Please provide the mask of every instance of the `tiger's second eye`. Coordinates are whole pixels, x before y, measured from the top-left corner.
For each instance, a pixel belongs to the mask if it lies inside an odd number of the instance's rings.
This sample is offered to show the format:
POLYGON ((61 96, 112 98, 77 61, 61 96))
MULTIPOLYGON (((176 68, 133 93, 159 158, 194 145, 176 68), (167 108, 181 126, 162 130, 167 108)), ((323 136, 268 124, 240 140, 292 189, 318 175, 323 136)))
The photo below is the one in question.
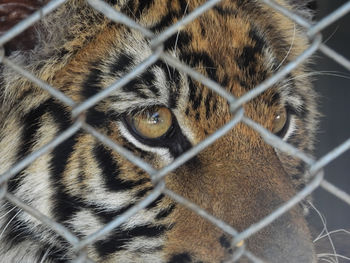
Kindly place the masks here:
POLYGON ((286 108, 283 107, 277 112, 274 119, 273 124, 272 132, 277 135, 282 136, 283 136, 282 133, 284 133, 288 118, 288 116, 286 108))
POLYGON ((142 137, 150 139, 155 139, 160 137, 167 133, 167 132, 171 127, 173 122, 172 115, 169 109, 165 107, 156 107, 147 109, 128 118, 129 123, 137 134, 142 137))

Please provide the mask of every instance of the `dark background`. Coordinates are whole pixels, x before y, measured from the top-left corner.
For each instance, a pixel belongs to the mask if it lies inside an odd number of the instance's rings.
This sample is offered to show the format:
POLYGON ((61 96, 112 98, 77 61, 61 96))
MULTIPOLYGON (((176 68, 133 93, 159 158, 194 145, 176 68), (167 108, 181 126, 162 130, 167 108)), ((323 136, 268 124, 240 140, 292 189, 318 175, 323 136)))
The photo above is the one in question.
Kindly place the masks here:
MULTIPOLYGON (((315 76, 314 86, 320 95, 319 102, 319 106, 323 116, 321 119, 316 146, 316 156, 321 157, 350 137, 350 72, 318 51, 312 67, 314 71, 319 71, 319 75, 315 76)), ((325 216, 329 230, 333 230, 341 228, 350 229, 350 206, 321 188, 314 193, 314 201, 315 205, 321 212, 325 216)), ((348 14, 322 31, 323 38, 327 45, 350 60, 350 14, 348 14)), ((325 167, 325 178, 329 181, 350 194, 350 151, 348 151, 325 167)), ((346 2, 345 0, 317 0, 317 6, 316 20, 318 21, 346 2)), ((350 249, 350 238, 349 240, 349 251, 350 249)))
MULTIPOLYGON (((319 95, 319 109, 323 115, 321 120, 317 138, 315 155, 318 159, 323 156, 350 137, 350 72, 320 52, 318 52, 313 60, 312 71, 320 73, 314 77, 314 86, 319 95)), ((342 229, 350 230, 350 206, 325 190, 318 188, 313 195, 313 203, 325 219, 328 231, 332 231, 342 229)), ((350 59, 350 12, 347 15, 332 24, 322 31, 323 38, 323 42, 336 51, 348 59, 350 59)), ((325 179, 350 194, 350 149, 325 167, 325 179)), ((318 0, 315 20, 319 21, 336 9, 347 2, 347 0, 318 0)), ((350 257, 350 234, 343 231, 331 235, 337 253, 345 256, 350 257)), ((322 231, 324 225, 315 211, 311 211, 309 221, 314 229, 314 237, 322 231)), ((332 253, 332 249, 328 238, 324 238, 316 243, 317 253, 332 253)), ((350 259, 338 258, 339 263, 350 262, 350 259)))

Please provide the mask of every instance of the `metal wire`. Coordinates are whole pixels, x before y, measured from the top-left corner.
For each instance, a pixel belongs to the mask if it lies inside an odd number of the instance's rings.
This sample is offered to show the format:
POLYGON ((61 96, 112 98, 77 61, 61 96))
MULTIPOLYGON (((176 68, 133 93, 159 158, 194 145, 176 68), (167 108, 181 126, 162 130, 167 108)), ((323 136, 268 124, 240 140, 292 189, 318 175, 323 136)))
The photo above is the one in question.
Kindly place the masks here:
MULTIPOLYGON (((183 27, 214 6, 222 0, 210 0, 188 14, 176 23, 157 35, 117 10, 100 0, 86 0, 90 6, 116 23, 120 23, 140 32, 149 39, 153 53, 129 72, 110 86, 78 105, 72 99, 19 66, 5 56, 3 45, 15 37, 61 5, 67 0, 52 0, 41 9, 17 24, 0 37, 0 63, 10 68, 50 94, 59 101, 72 108, 72 116, 75 121, 71 126, 43 147, 27 156, 5 172, 0 175, 0 197, 18 208, 34 217, 44 225, 56 232, 70 243, 77 256, 74 262, 93 262, 86 254, 85 247, 102 237, 108 235, 111 231, 125 222, 133 215, 147 206, 162 194, 187 207, 219 228, 232 237, 233 246, 248 238, 271 223, 309 195, 317 188, 321 187, 350 205, 350 194, 332 184, 324 179, 323 169, 331 162, 350 149, 350 138, 321 158, 316 160, 298 149, 287 143, 244 115, 243 105, 272 86, 278 84, 281 79, 319 50, 326 55, 350 71, 350 61, 340 54, 322 43, 321 31, 343 16, 350 12, 350 0, 345 4, 316 23, 311 22, 272 0, 260 0, 304 28, 305 34, 310 38, 311 44, 303 53, 272 76, 239 98, 235 98, 232 94, 218 84, 172 56, 163 52, 162 44, 170 37, 178 32, 183 27), (164 168, 158 170, 128 150, 117 144, 86 123, 84 119, 84 113, 89 109, 118 89, 122 87, 146 70, 159 59, 203 84, 227 100, 234 116, 231 121, 164 168), (32 163, 43 154, 47 153, 72 136, 81 129, 90 134, 102 143, 148 173, 154 185, 154 189, 141 201, 122 214, 118 216, 101 229, 81 240, 62 225, 52 220, 7 191, 7 183, 13 176, 32 163), (308 165, 308 171, 312 178, 305 188, 263 219, 240 232, 233 227, 213 216, 200 207, 165 187, 164 178, 170 173, 231 130, 239 122, 244 123, 259 133, 264 140, 275 148, 303 161, 308 165)), ((231 261, 244 257, 248 258, 251 262, 264 262, 247 250, 244 245, 235 252, 231 261)))

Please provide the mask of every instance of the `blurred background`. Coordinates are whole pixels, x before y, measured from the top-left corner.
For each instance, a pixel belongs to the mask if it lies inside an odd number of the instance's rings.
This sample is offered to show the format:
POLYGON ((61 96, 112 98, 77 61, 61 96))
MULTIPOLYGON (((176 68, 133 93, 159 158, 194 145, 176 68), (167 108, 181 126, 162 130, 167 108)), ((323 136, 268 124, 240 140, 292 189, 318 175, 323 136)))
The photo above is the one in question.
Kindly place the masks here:
MULTIPOLYGON (((323 115, 320 125, 316 147, 316 156, 320 157, 327 153, 350 137, 350 72, 318 51, 314 60, 313 67, 314 71, 319 72, 314 78, 314 86, 320 95, 319 102, 319 106, 323 115)), ((319 188, 314 195, 314 201, 315 205, 325 216, 329 229, 345 228, 350 229, 350 208, 347 204, 325 191, 319 188)), ((322 32, 324 41, 327 45, 350 60, 350 13, 346 16, 332 24, 322 32)), ((327 180, 342 189, 350 193, 350 150, 325 167, 325 176, 327 180)), ((316 20, 320 20, 328 14, 348 1, 344 0, 317 0, 317 7, 316 20)))
MULTIPOLYGON (((323 115, 320 125, 316 145, 316 157, 319 158, 323 156, 350 137, 350 72, 318 51, 312 66, 314 71, 319 73, 314 78, 314 86, 320 96, 319 101, 319 106, 323 115)), ((318 188, 313 195, 314 205, 324 217, 328 230, 331 231, 342 229, 350 230, 350 206, 321 188, 318 188)), ((350 59, 350 13, 323 30, 323 42, 336 51, 348 59, 350 59)), ((350 152, 349 150, 325 167, 325 179, 350 194, 350 152)), ((318 21, 348 1, 344 0, 317 0, 316 20, 318 21)), ((332 236, 335 247, 337 253, 345 256, 350 257, 350 235, 343 231, 332 236)), ((318 232, 322 232, 323 224, 316 212, 314 210, 310 216, 312 224, 316 226, 318 232)), ((345 258, 340 257, 338 262, 350 262, 350 260, 345 258)), ((329 246, 329 240, 327 240, 329 246)))

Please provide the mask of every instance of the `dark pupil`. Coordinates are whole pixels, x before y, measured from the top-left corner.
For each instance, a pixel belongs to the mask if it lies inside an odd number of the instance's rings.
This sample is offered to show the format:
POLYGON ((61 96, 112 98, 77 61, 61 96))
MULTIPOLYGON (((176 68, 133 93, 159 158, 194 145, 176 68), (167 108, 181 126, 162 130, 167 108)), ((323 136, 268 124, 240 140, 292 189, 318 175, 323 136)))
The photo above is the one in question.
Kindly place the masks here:
POLYGON ((148 115, 149 122, 153 124, 156 124, 160 122, 160 116, 158 112, 149 112, 148 115))

